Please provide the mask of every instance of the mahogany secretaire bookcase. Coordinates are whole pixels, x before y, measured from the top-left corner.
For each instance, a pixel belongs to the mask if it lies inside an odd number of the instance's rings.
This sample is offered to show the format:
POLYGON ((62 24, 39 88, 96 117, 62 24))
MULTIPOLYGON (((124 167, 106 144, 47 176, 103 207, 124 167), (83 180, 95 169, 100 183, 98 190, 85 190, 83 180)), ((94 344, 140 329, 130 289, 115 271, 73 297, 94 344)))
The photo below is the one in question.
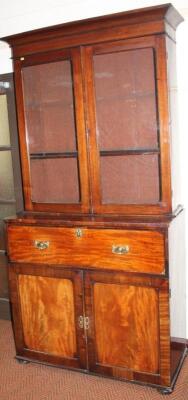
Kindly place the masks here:
POLYGON ((9 260, 9 279, 14 331, 18 360, 39 362, 101 375, 154 385, 166 393, 171 392, 186 353, 185 312, 185 279, 183 259, 183 213, 178 201, 179 192, 176 112, 175 31, 182 18, 170 4, 132 11, 46 28, 2 38, 11 45, 13 53, 23 188, 25 205, 24 211, 15 217, 7 219, 7 244, 9 260))

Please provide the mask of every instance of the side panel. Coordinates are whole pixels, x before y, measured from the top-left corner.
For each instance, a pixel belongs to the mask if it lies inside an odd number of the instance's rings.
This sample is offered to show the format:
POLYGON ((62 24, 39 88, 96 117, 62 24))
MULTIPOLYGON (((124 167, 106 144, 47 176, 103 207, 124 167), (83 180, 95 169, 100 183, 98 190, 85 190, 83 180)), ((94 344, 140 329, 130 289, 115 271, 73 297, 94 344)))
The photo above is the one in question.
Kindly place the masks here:
POLYGON ((180 164, 180 141, 181 137, 178 132, 178 97, 177 79, 176 70, 176 45, 173 40, 166 36, 166 47, 168 56, 167 59, 168 86, 169 105, 171 141, 170 140, 171 163, 171 169, 172 191, 172 205, 174 211, 180 203, 182 205, 181 190, 180 164))
POLYGON ((170 302, 171 316, 171 336, 181 338, 186 338, 186 321, 185 317, 186 313, 186 281, 185 258, 185 214, 183 210, 174 220, 170 225, 168 234, 169 246, 169 272, 170 280, 171 298, 170 302))
POLYGON ((168 234, 169 246, 169 267, 170 287, 171 291, 170 306, 170 317, 171 325, 170 329, 171 333, 171 342, 172 374, 173 375, 180 362, 186 347, 185 339, 186 337, 186 281, 185 258, 185 215, 184 210, 176 217, 170 225, 168 234))

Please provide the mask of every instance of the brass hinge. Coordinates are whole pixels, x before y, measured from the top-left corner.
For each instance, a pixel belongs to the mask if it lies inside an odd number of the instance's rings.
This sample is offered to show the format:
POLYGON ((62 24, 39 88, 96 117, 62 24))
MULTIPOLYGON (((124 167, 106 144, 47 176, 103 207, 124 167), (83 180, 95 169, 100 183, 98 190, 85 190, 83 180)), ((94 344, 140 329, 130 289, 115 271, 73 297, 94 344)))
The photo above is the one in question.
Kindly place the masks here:
POLYGON ((90 329, 89 328, 89 317, 85 317, 81 315, 78 317, 78 325, 80 329, 84 329, 83 328, 86 330, 90 329))
POLYGON ((88 330, 89 328, 89 317, 85 317, 84 320, 84 326, 85 330, 88 330))
POLYGON ((79 328, 83 329, 84 325, 84 318, 81 314, 78 318, 78 324, 79 328))

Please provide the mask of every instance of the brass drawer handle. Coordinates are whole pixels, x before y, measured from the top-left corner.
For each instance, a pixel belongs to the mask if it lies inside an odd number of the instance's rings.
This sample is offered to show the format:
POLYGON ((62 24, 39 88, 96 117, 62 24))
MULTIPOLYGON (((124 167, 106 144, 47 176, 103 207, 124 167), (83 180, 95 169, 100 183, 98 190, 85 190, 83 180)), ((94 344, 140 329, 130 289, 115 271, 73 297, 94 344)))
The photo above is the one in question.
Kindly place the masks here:
POLYGON ((128 245, 112 245, 112 253, 115 254, 120 254, 118 255, 127 254, 129 252, 130 248, 128 245))
POLYGON ((34 243, 35 248, 39 249, 40 250, 44 250, 48 248, 49 248, 49 241, 41 241, 35 240, 34 243))

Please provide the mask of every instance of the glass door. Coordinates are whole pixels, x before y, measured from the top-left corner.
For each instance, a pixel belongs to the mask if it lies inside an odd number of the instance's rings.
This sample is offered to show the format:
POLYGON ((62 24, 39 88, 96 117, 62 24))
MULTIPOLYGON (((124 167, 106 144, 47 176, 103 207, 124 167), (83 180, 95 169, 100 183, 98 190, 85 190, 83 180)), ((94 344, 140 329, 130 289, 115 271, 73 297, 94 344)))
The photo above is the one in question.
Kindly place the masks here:
POLYGON ((95 212, 132 212, 141 212, 149 208, 154 210, 161 205, 162 197, 160 138, 157 91, 156 67, 155 63, 156 51, 152 38, 144 41, 139 39, 125 42, 118 42, 86 49, 85 60, 86 72, 86 83, 90 104, 88 111, 91 135, 91 148, 95 149, 91 155, 92 174, 92 188, 94 208, 95 212))
POLYGON ((24 107, 24 124, 26 135, 26 141, 22 148, 27 157, 27 165, 23 162, 25 188, 26 208, 41 211, 78 211, 87 210, 88 204, 88 184, 86 160, 86 150, 82 92, 82 83, 80 78, 80 61, 79 52, 77 50, 60 52, 55 55, 51 54, 47 55, 30 56, 23 61, 22 70, 22 80, 24 107))

